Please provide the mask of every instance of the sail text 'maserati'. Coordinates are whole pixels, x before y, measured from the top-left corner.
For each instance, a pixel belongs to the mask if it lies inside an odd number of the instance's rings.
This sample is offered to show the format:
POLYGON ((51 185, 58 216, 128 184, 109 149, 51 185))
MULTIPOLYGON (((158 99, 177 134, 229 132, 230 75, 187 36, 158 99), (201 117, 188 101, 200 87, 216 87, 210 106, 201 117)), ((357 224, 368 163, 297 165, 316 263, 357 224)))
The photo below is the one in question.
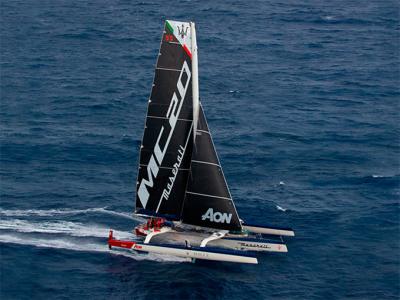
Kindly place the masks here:
POLYGON ((162 196, 160 200, 160 204, 163 198, 164 199, 168 200, 170 194, 180 167, 185 151, 185 149, 184 147, 180 145, 180 147, 178 151, 177 162, 174 164, 171 173, 172 171, 172 176, 169 177, 169 183, 168 183, 166 188, 163 191, 162 196))

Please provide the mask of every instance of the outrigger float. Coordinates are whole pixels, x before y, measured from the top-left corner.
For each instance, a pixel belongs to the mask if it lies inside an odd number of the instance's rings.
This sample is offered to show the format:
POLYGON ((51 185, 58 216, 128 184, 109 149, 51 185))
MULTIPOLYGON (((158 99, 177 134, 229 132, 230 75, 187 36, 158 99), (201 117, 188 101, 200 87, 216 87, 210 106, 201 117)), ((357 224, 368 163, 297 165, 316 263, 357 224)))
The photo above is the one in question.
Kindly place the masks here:
POLYGON ((239 218, 220 163, 199 97, 197 48, 195 24, 190 22, 166 21, 157 62, 152 90, 148 105, 145 128, 141 146, 136 193, 136 215, 147 219, 147 222, 136 227, 135 232, 139 241, 127 241, 115 239, 111 229, 108 241, 109 247, 125 248, 136 251, 171 255, 186 258, 254 264, 258 263, 255 253, 260 251, 275 252, 288 252, 287 247, 283 240, 283 236, 294 236, 294 231, 289 228, 281 228, 248 224, 239 218))

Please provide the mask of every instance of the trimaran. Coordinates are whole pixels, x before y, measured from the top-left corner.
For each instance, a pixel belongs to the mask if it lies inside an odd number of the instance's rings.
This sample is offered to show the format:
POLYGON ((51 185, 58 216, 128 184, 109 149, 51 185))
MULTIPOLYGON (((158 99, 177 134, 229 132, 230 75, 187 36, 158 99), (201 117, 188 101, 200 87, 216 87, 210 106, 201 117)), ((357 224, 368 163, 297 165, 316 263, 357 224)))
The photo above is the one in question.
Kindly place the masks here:
POLYGON ((140 225, 135 228, 136 235, 142 238, 137 241, 119 240, 114 237, 111 230, 108 241, 109 247, 127 248, 135 251, 164 254, 194 259, 248 263, 254 264, 258 262, 252 251, 288 252, 281 236, 294 236, 294 231, 289 228, 280 228, 248 224, 239 218, 227 184, 214 146, 213 141, 199 97, 197 46, 195 26, 194 22, 182 22, 166 20, 155 71, 154 80, 148 106, 145 128, 141 146, 137 181, 135 214, 147 219, 146 223, 140 225))

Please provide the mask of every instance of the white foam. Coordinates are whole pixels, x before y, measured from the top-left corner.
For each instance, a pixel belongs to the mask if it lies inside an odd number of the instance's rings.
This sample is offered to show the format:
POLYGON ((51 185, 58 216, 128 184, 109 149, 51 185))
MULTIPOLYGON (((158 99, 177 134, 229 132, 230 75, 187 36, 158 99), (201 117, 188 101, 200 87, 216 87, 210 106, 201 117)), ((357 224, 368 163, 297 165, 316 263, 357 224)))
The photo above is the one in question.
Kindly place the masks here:
POLYGON ((386 176, 381 175, 373 174, 372 177, 375 178, 382 178, 386 176))
POLYGON ((75 241, 64 239, 48 239, 32 237, 29 236, 25 237, 9 234, 0 234, 0 243, 8 243, 26 245, 38 247, 50 248, 63 249, 75 251, 94 252, 109 252, 116 255, 120 255, 131 258, 135 260, 147 260, 173 262, 186 262, 187 259, 176 257, 164 255, 146 254, 141 254, 134 252, 121 251, 109 250, 106 244, 93 243, 89 243, 84 241, 75 241))
POLYGON ((336 17, 329 15, 322 17, 324 20, 328 20, 328 21, 336 19, 334 18, 336 17))
POLYGON ((67 215, 72 215, 85 213, 90 212, 91 212, 95 209, 76 210, 70 209, 61 209, 39 210, 35 209, 21 210, 7 210, 0 208, 0 213, 1 215, 10 217, 17 216, 41 216, 45 217, 46 216, 67 215))
MULTIPOLYGON (((108 237, 109 232, 109 228, 94 224, 85 224, 77 222, 61 221, 54 221, 32 222, 24 220, 14 219, 7 220, 3 219, 0 222, 0 230, 9 230, 24 233, 36 233, 57 234, 61 234, 79 237, 93 237, 104 238, 108 237)), ((134 234, 129 232, 114 230, 115 236, 122 239, 131 239, 136 238, 134 234)))
MULTIPOLYGON (((74 222, 58 220, 52 221, 30 221, 18 219, 3 219, 0 219, 0 243, 9 243, 50 248, 64 249, 76 251, 97 252, 109 252, 116 255, 120 255, 132 258, 136 260, 147 260, 173 262, 188 262, 186 258, 157 254, 139 254, 135 252, 120 250, 109 250, 106 243, 97 243, 85 240, 84 237, 107 238, 109 233, 109 228, 96 224, 86 224, 78 222, 74 222), (45 237, 41 234, 58 234, 62 236, 53 238, 45 237)), ((68 209, 61 209, 39 210, 34 209, 24 210, 6 210, 0 208, 0 216, 7 217, 56 217, 92 213, 108 214, 133 220, 142 221, 143 219, 127 213, 108 210, 104 208, 91 208, 82 210, 68 209)), ((115 238, 134 240, 136 235, 127 231, 113 230, 115 238)))
POLYGON ((284 212, 288 210, 287 209, 280 207, 282 206, 276 205, 276 208, 279 210, 284 212))
POLYGON ((139 221, 142 221, 142 218, 137 217, 132 214, 124 212, 119 212, 108 210, 104 207, 100 208, 91 208, 79 210, 75 209, 57 209, 41 210, 37 209, 19 210, 8 210, 0 208, 0 215, 11 217, 35 216, 45 217, 49 216, 68 215, 77 215, 81 214, 94 213, 107 214, 121 217, 139 221))

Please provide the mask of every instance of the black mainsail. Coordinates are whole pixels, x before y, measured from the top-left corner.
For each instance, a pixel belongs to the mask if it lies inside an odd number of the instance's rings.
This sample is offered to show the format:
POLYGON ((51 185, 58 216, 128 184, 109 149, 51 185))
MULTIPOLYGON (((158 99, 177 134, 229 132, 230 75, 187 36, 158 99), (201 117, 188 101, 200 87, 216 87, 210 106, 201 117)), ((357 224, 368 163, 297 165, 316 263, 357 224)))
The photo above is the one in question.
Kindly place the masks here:
POLYGON ((193 109, 192 104, 192 66, 190 49, 191 45, 190 24, 186 23, 167 21, 165 26, 156 67, 152 90, 148 105, 145 128, 140 153, 140 162, 137 183, 136 212, 153 215, 157 214, 168 215, 172 218, 178 219, 181 213, 190 164, 190 156, 193 143, 192 138, 193 109))
POLYGON ((140 161, 137 184, 136 213, 152 216, 160 215, 171 219, 180 220, 184 223, 197 226, 236 231, 240 231, 242 227, 224 176, 203 111, 198 98, 197 49, 194 23, 166 21, 164 32, 157 61, 153 87, 149 101, 144 134, 140 151, 140 161))

